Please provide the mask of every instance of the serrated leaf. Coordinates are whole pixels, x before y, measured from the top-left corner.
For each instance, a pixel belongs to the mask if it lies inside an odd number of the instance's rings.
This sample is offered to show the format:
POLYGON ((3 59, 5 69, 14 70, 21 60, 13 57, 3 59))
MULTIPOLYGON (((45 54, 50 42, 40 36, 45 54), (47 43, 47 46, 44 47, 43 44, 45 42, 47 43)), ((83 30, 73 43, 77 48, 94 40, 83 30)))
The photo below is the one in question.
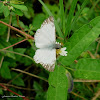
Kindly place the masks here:
POLYGON ((56 67, 55 69, 53 73, 52 71, 49 76, 49 86, 47 96, 47 100, 67 100, 67 96, 68 86, 68 81, 66 75, 66 71, 63 67, 59 66, 61 67, 57 66, 56 67))
POLYGON ((100 60, 98 59, 92 59, 86 58, 88 59, 80 59, 76 65, 75 67, 76 69, 74 73, 74 77, 79 79, 83 79, 94 80, 100 80, 100 60))
POLYGON ((23 11, 28 11, 27 7, 24 5, 11 4, 12 6, 23 11))
POLYGON ((58 60, 61 61, 62 64, 67 66, 73 63, 74 60, 79 56, 80 56, 81 53, 85 50, 86 50, 89 45, 94 41, 95 41, 95 39, 99 36, 100 32, 100 17, 98 17, 94 18, 91 22, 90 20, 90 23, 86 24, 80 28, 80 29, 75 32, 69 40, 70 41, 66 43, 68 54, 68 56, 64 57, 62 57, 58 60))
POLYGON ((4 62, 3 61, 2 66, 0 70, 1 76, 6 79, 11 79, 11 75, 9 67, 8 68, 9 62, 4 62))
POLYGON ((7 17, 9 17, 7 16, 11 13, 10 12, 7 6, 5 6, 4 9, 4 16, 7 17))
MULTIPOLYGON (((14 80, 11 82, 14 84, 18 86, 25 86, 23 79, 19 76, 20 77, 18 77, 14 80)), ((18 74, 14 72, 11 73, 12 77, 13 78, 15 78, 18 74)))

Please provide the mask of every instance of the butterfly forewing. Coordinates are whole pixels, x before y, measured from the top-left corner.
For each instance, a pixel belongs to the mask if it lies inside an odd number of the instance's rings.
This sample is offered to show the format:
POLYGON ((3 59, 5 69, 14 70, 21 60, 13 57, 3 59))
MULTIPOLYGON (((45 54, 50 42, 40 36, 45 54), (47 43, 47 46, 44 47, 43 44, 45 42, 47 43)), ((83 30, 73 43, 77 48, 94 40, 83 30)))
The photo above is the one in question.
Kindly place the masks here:
POLYGON ((55 28, 54 21, 53 17, 50 16, 49 18, 45 20, 41 26, 41 28, 37 30, 34 37, 35 41, 35 44, 37 48, 43 48, 47 47, 47 46, 52 44, 53 43, 54 44, 56 40, 55 37, 55 28))

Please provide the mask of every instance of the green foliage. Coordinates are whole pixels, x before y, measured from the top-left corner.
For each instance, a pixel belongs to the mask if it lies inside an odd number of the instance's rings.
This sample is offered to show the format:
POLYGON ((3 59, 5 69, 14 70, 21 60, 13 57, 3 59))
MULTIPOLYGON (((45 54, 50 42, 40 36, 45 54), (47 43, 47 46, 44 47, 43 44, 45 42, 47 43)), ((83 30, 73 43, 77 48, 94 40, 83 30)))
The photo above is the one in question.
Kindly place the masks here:
MULTIPOLYGON (((0 49, 1 49, 5 48, 11 45, 10 42, 7 42, 2 39, 4 38, 0 38, 0 49)), ((5 54, 4 55, 9 57, 15 59, 15 55, 12 53, 8 53, 10 52, 4 53, 3 51, 1 52, 5 54)), ((13 51, 13 48, 12 47, 7 50, 13 51)))
MULTIPOLYGON (((100 25, 100 0, 58 0, 60 1, 52 0, 23 0, 9 0, 4 0, 0 2, 0 95, 16 95, 11 92, 7 90, 8 91, 2 91, 4 90, 1 83, 6 86, 14 92, 26 97, 27 96, 29 100, 86 100, 91 100, 97 95, 100 88, 100 84, 97 82, 100 82, 100 25), (50 16, 54 16, 54 22, 56 29, 56 40, 62 43, 62 47, 66 47, 68 52, 68 56, 57 56, 57 60, 54 72, 49 72, 45 70, 40 64, 36 64, 33 59, 36 49, 34 41, 35 40, 29 39, 23 42, 24 43, 17 43, 26 38, 21 34, 14 30, 10 29, 5 25, 1 23, 1 21, 13 26, 18 29, 34 37, 36 30, 40 28, 44 20, 50 16), (73 83, 74 78, 74 85, 73 92, 69 94, 68 91, 70 88, 72 91, 73 83), (88 84, 87 81, 92 81, 88 84), (17 45, 11 46, 16 43, 17 45), (81 82, 75 82, 77 81, 83 81, 81 82), (92 82, 96 81, 96 83, 92 82)), ((3 98, 9 100, 24 100, 19 97, 17 98, 3 98)), ((96 100, 100 99, 99 97, 96 97, 96 100)))
POLYGON ((80 59, 78 63, 77 63, 75 68, 76 68, 74 73, 74 77, 79 79, 83 79, 94 80, 100 80, 100 60, 98 59, 99 60, 95 59, 89 59, 85 58, 87 59, 80 59), (95 67, 94 68, 94 66, 95 66, 95 67))
POLYGON ((33 27, 35 31, 39 28, 45 19, 45 15, 43 14, 37 14, 34 18, 34 19, 32 23, 32 25, 35 27, 33 27), (39 19, 39 20, 38 21, 38 19, 39 19))
POLYGON ((61 62, 65 65, 67 65, 67 66, 71 64, 72 64, 72 62, 76 59, 77 59, 78 56, 85 50, 86 50, 89 45, 94 41, 95 41, 95 39, 99 36, 100 32, 100 17, 98 17, 94 19, 89 23, 85 25, 75 32, 73 35, 66 44, 65 46, 67 46, 68 50, 68 56, 62 58, 61 62))
POLYGON ((2 67, 0 71, 1 76, 6 79, 11 79, 11 75, 10 70, 8 66, 9 66, 9 62, 4 62, 2 65, 2 67))
POLYGON ((4 16, 7 17, 10 13, 10 12, 7 6, 5 6, 4 9, 4 16))
POLYGON ((68 81, 66 75, 66 70, 61 66, 56 66, 55 71, 50 73, 49 78, 49 85, 47 97, 47 100, 66 100, 67 98, 68 85, 68 81))
POLYGON ((11 4, 12 7, 13 5, 13 7, 23 11, 28 11, 27 7, 24 5, 11 4))
POLYGON ((17 76, 18 74, 14 72, 11 73, 12 77, 12 78, 17 77, 16 79, 11 82, 14 84, 20 86, 25 86, 24 83, 23 79, 21 78, 23 77, 17 76))

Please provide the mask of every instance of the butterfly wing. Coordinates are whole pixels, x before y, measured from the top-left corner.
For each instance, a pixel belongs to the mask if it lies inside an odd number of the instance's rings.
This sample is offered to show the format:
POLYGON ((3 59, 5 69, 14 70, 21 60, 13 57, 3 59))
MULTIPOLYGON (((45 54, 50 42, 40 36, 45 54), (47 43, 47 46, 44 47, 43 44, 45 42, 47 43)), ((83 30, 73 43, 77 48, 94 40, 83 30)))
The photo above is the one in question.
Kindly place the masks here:
POLYGON ((41 63, 39 64, 43 65, 43 67, 49 71, 53 71, 55 66, 56 56, 56 49, 37 49, 37 51, 35 53, 34 59, 36 63, 41 63))
POLYGON ((34 38, 36 47, 39 48, 43 48, 47 47, 47 46, 52 44, 53 43, 54 44, 56 40, 55 37, 55 29, 54 20, 52 16, 49 17, 49 18, 45 20, 41 26, 41 28, 36 31, 34 38))

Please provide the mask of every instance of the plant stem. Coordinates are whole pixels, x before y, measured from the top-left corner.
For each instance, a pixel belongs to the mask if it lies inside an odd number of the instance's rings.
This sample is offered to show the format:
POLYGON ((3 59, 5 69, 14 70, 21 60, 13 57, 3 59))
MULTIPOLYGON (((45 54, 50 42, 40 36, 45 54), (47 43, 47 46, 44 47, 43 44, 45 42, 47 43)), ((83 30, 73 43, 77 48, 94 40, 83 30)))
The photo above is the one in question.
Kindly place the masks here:
POLYGON ((37 78, 45 81, 46 82, 47 82, 49 81, 45 79, 36 75, 29 73, 19 69, 11 68, 13 70, 26 74, 37 78))
MULTIPOLYGON (((10 27, 8 27, 8 31, 7 40, 6 39, 7 43, 9 41, 10 33, 10 27)), ((11 25, 12 17, 11 13, 10 16, 9 25, 11 25)))
POLYGON ((18 32, 27 37, 31 39, 34 39, 32 36, 16 28, 0 20, 0 24, 1 23, 5 25, 18 32))

